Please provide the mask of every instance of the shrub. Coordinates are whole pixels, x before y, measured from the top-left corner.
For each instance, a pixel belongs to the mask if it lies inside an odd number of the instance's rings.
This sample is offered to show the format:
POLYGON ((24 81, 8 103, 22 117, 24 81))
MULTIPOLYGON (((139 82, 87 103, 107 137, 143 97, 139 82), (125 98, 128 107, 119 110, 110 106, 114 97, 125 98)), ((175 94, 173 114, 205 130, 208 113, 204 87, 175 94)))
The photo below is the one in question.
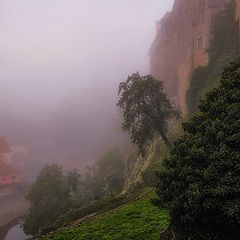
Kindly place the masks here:
POLYGON ((189 121, 183 124, 185 133, 175 143, 170 156, 163 164, 163 169, 158 173, 159 183, 157 187, 157 191, 159 198, 156 203, 168 209, 170 214, 172 227, 176 233, 177 239, 202 240, 235 240, 239 238, 240 210, 240 100, 240 58, 228 66, 224 71, 220 82, 220 86, 207 93, 206 99, 202 101, 199 108, 200 112, 189 121))

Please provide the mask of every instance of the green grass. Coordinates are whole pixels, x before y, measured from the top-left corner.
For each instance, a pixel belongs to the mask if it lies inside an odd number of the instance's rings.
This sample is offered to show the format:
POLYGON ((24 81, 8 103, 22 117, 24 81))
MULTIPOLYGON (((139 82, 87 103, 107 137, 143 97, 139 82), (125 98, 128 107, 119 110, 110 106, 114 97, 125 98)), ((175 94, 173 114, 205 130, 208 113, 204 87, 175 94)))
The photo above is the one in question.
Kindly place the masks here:
POLYGON ((161 210, 154 206, 150 203, 150 199, 154 198, 154 194, 152 193, 133 203, 128 204, 112 212, 107 213, 103 216, 74 228, 69 227, 58 233, 42 238, 45 240, 50 240, 48 239, 57 240, 146 240, 158 240, 160 233, 168 224, 168 215, 165 210, 161 210))

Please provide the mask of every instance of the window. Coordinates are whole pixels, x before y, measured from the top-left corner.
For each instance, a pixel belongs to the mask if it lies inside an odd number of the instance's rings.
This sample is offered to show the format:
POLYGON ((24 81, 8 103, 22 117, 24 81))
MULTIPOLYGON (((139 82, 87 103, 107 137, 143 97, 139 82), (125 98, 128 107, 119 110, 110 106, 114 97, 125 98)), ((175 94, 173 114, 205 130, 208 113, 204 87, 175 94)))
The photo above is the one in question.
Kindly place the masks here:
POLYGON ((190 58, 192 54, 192 49, 190 45, 189 47, 187 47, 186 51, 186 55, 187 59, 190 58))
POLYGON ((199 49, 203 48, 203 39, 202 34, 199 34, 197 41, 197 48, 199 49))

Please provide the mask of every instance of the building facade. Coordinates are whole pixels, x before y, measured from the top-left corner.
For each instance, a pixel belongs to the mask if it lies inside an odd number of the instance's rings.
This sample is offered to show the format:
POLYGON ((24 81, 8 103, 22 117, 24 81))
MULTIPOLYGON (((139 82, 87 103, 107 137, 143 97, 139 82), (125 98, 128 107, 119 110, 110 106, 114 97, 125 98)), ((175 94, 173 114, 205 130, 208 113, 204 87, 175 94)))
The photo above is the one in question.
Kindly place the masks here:
POLYGON ((20 173, 15 169, 9 165, 4 162, 0 160, 0 186, 7 185, 15 184, 20 182, 22 181, 22 177, 20 173))
POLYGON ((4 137, 0 137, 0 186, 5 185, 9 185, 18 183, 22 181, 23 179, 22 175, 18 169, 17 171, 16 165, 14 168, 12 165, 12 151, 5 138, 4 137))
MULTIPOLYGON (((172 11, 167 13, 162 19, 156 23, 156 37, 150 49, 150 72, 155 78, 164 82, 166 92, 175 105, 185 113, 187 112, 186 99, 186 92, 189 86, 190 77, 193 71, 198 67, 207 65, 209 60, 207 50, 209 46, 211 28, 213 20, 217 13, 223 10, 228 2, 232 0, 175 0, 172 11)), ((240 17, 240 9, 238 12, 240 17)))
POLYGON ((7 163, 10 163, 11 159, 11 151, 10 147, 7 142, 5 138, 4 137, 0 137, 0 160, 7 163))

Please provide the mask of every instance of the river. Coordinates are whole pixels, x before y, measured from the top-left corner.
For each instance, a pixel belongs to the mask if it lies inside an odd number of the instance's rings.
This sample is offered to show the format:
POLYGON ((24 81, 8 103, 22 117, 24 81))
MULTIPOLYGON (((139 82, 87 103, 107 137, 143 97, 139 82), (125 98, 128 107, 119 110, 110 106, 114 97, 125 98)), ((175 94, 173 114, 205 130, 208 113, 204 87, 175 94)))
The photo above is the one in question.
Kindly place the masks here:
POLYGON ((13 226, 8 232, 4 239, 5 240, 25 240, 29 238, 24 232, 20 225, 20 224, 13 226))
POLYGON ((28 206, 28 204, 25 198, 26 190, 26 186, 24 185, 20 185, 14 186, 16 185, 12 186, 0 186, 0 240, 23 240, 27 239, 27 236, 26 236, 18 223, 19 218, 25 214, 27 210, 28 206))

